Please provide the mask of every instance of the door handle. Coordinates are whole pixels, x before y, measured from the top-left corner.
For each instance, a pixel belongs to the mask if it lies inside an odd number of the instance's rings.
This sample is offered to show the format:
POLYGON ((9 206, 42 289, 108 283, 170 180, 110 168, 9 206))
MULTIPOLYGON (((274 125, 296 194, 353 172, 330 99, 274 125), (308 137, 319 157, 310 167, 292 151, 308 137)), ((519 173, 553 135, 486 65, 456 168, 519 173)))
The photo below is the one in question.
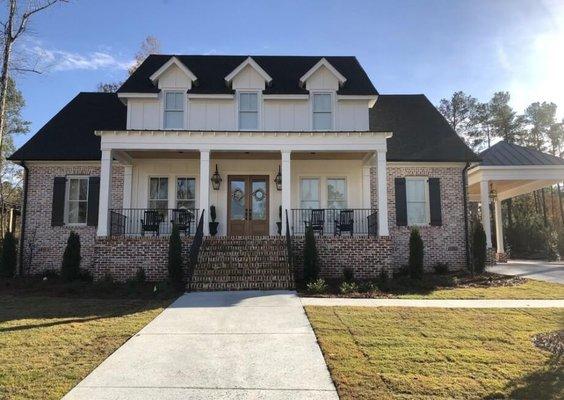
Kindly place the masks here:
POLYGON ((248 214, 249 212, 248 216, 249 215, 248 219, 251 220, 252 220, 252 214, 251 209, 248 209, 248 214))

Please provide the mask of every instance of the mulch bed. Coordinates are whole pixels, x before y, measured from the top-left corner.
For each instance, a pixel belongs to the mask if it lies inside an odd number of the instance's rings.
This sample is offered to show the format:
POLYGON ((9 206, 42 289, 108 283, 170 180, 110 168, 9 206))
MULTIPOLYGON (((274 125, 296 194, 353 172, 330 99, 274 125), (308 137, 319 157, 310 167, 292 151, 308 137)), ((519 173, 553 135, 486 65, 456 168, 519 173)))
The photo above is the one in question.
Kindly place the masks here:
POLYGON ((564 353, 564 330, 554 331, 555 332, 543 333, 539 334, 533 337, 532 341, 535 346, 544 350, 546 350, 556 355, 557 358, 561 358, 564 353))

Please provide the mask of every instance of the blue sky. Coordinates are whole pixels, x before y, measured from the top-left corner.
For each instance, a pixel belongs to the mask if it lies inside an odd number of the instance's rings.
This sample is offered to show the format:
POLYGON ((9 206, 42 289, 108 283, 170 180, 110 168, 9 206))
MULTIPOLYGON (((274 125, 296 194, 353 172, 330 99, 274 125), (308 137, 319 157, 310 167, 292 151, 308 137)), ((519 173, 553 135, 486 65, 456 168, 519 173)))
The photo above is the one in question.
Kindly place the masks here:
POLYGON ((88 1, 71 0, 68 4, 55 7, 36 17, 30 25, 32 33, 18 44, 17 51, 31 55, 45 72, 15 77, 26 99, 25 118, 33 123, 30 134, 15 140, 18 146, 24 142, 80 91, 95 91, 98 82, 124 79, 128 65, 145 37, 151 34, 159 39, 163 53, 198 54, 284 54, 307 55, 356 55, 380 93, 424 93, 435 103, 457 90, 463 90, 485 102, 497 90, 509 90, 513 96, 513 106, 520 111, 531 102, 539 100, 554 101, 560 106, 559 115, 564 113, 564 1, 496 0, 331 1, 187 1, 174 0, 88 1))

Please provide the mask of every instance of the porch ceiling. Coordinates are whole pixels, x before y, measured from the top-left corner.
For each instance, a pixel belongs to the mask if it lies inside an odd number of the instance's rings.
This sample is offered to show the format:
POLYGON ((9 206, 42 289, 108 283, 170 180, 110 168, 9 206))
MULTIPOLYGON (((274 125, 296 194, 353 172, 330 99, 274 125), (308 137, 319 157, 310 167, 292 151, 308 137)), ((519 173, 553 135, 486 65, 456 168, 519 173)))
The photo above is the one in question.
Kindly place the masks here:
MULTIPOLYGON (((291 153, 291 159, 300 160, 361 160, 370 155, 370 152, 297 152, 291 153)), ((146 151, 129 151, 123 152, 133 159, 199 159, 199 151, 162 151, 148 150, 146 151)), ((280 160, 281 156, 280 152, 264 151, 210 151, 210 159, 265 159, 280 160)))

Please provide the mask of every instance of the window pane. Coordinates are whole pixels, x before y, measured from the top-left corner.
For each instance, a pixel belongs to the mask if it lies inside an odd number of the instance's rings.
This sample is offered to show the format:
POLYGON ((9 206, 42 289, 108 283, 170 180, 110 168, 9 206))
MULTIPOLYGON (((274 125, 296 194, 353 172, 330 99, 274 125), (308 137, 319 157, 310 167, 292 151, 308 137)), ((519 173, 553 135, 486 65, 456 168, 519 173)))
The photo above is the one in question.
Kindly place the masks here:
POLYGON ((87 209, 87 203, 86 201, 82 201, 78 203, 78 223, 86 223, 87 209))
POLYGON ((426 196, 427 181, 423 179, 406 179, 406 191, 407 209, 408 225, 419 225, 428 223, 428 206, 426 196))
POLYGON ((168 110, 183 110, 183 94, 180 92, 167 92, 165 96, 165 109, 168 110))
POLYGON ((193 200, 178 200, 177 203, 177 208, 182 209, 195 209, 195 201, 193 200))
POLYGON ((191 178, 178 178, 177 181, 176 197, 177 201, 177 207, 180 207, 181 203, 185 205, 189 202, 194 203, 195 197, 195 179, 191 178))
POLYGON ((88 189, 88 179, 85 178, 77 180, 79 181, 79 200, 87 201, 88 189))
POLYGON ((313 111, 316 112, 331 112, 332 107, 331 106, 331 95, 329 94, 314 94, 313 101, 313 111))
POLYGON ((328 203, 328 208, 346 208, 346 179, 327 179, 328 203))
POLYGON ((314 112, 313 117, 313 129, 316 130, 330 130, 332 125, 332 114, 330 113, 320 113, 314 112))
POLYGON ((258 127, 258 113, 256 112, 240 112, 240 116, 239 127, 241 130, 252 129, 257 129, 258 127))
POLYGON ((320 208, 319 195, 319 180, 315 178, 309 178, 300 180, 300 200, 301 208, 320 208))
POLYGON ((149 208, 151 209, 155 209, 164 210, 168 209, 168 201, 166 200, 150 200, 149 203, 149 208))
POLYGON ((79 198, 80 187, 80 183, 78 179, 72 179, 72 177, 69 181, 69 194, 68 199, 71 200, 78 200, 79 198))
POLYGON ((408 203, 408 225, 426 224, 426 203, 408 203))
POLYGON ((179 129, 183 128, 183 112, 181 111, 165 111, 165 120, 164 125, 166 129, 179 129))
POLYGON ((68 203, 68 223, 78 223, 78 219, 79 209, 78 202, 74 201, 68 203))
POLYGON ((153 208, 164 209, 168 208, 168 178, 162 177, 164 178, 150 178, 149 201, 149 208, 153 208))
POLYGON ((258 111, 258 97, 257 93, 240 93, 239 102, 239 110, 242 111, 258 111))
POLYGON ((425 202, 425 187, 426 181, 417 179, 419 180, 406 180, 406 193, 408 201, 414 201, 425 202))

